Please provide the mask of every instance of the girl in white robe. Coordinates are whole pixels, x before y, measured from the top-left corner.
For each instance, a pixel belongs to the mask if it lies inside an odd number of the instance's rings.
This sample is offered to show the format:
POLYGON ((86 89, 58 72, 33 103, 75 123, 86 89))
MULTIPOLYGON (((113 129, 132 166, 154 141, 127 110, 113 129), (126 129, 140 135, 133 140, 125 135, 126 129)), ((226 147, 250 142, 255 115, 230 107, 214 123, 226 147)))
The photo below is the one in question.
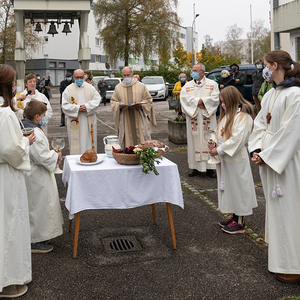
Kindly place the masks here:
POLYGON ((252 160, 259 166, 266 202, 266 212, 265 233, 266 241, 269 245, 268 250, 268 267, 270 272, 274 272, 277 279, 286 282, 300 282, 300 236, 299 232, 300 224, 300 139, 299 131, 300 127, 300 63, 294 62, 288 53, 277 49, 265 55, 265 66, 270 69, 268 81, 273 81, 273 88, 264 95, 261 103, 262 107, 254 122, 254 129, 249 140, 249 150, 253 155, 252 160))
POLYGON ((12 88, 14 88, 15 72, 10 66, 4 65, 0 65, 0 94, 1 92, 0 102, 3 103, 0 108, 0 297, 16 297, 21 296, 27 292, 28 288, 25 283, 31 281, 32 272, 31 267, 30 236, 30 231, 28 207, 27 195, 24 175, 24 171, 30 171, 29 154, 29 144, 33 143, 35 139, 34 133, 27 137, 23 137, 18 120, 13 110, 12 97, 12 88))
POLYGON ((46 245, 42 242, 57 237, 63 233, 62 225, 63 221, 59 199, 58 191, 55 177, 53 173, 55 169, 57 162, 61 163, 61 154, 49 149, 49 142, 39 123, 45 115, 47 107, 39 101, 32 99, 27 105, 24 111, 26 117, 23 121, 25 127, 33 127, 36 135, 36 142, 30 148, 30 156, 31 172, 26 172, 25 177, 27 189, 29 208, 31 239, 31 244, 40 243, 40 245, 32 245, 32 253, 47 253, 54 248, 50 245, 46 245))
POLYGON ((222 213, 233 213, 233 217, 219 223, 223 231, 230 234, 243 233, 245 230, 244 217, 253 213, 253 208, 257 207, 257 203, 253 179, 250 164, 249 155, 246 146, 249 137, 252 130, 254 113, 252 105, 244 100, 238 90, 232 86, 228 86, 221 91, 220 95, 221 105, 221 109, 219 121, 216 131, 217 141, 217 148, 215 144, 209 144, 210 152, 211 156, 220 155, 221 163, 217 164, 217 175, 219 188, 218 193, 218 206, 222 213))

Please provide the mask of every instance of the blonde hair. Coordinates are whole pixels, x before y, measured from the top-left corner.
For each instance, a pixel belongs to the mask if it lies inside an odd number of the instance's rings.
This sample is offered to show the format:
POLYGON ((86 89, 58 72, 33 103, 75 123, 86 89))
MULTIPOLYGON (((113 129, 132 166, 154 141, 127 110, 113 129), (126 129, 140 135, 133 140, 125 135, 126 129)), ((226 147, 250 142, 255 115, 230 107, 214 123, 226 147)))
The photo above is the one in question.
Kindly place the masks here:
POLYGON ((239 91, 233 86, 228 86, 221 90, 220 95, 222 98, 226 108, 226 112, 222 106, 220 108, 220 113, 219 122, 217 128, 217 134, 219 131, 219 125, 224 117, 227 116, 226 122, 224 128, 224 141, 228 140, 232 135, 232 129, 235 117, 240 106, 240 112, 245 114, 249 114, 254 119, 255 116, 253 106, 249 102, 244 99, 239 91))

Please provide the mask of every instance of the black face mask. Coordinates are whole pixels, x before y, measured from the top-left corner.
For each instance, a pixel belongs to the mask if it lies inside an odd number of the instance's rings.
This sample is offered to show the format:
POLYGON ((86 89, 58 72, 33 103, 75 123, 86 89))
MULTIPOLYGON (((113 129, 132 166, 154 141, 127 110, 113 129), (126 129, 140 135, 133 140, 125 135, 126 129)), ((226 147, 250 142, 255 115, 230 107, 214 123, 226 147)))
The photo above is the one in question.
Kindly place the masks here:
POLYGON ((232 68, 232 71, 235 72, 237 71, 237 68, 232 68))

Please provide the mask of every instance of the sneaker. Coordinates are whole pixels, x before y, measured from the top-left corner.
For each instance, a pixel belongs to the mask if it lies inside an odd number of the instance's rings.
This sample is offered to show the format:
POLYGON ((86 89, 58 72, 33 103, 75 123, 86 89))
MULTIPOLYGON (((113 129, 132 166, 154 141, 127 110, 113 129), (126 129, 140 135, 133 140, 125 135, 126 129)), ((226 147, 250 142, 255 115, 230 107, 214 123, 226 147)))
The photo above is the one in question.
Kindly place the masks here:
POLYGON ((25 285, 11 285, 3 288, 2 292, 0 292, 0 298, 12 298, 19 297, 25 294, 28 290, 28 289, 27 285, 23 284, 25 285))
POLYGON ((53 246, 43 243, 40 242, 40 243, 31 244, 31 253, 47 253, 53 250, 53 246))
POLYGON ((223 227, 227 226, 233 221, 233 217, 230 218, 225 220, 218 223, 219 225, 219 226, 223 227))
POLYGON ((241 224, 239 224, 234 221, 232 221, 229 225, 222 228, 223 231, 230 234, 243 233, 245 232, 245 223, 241 224))

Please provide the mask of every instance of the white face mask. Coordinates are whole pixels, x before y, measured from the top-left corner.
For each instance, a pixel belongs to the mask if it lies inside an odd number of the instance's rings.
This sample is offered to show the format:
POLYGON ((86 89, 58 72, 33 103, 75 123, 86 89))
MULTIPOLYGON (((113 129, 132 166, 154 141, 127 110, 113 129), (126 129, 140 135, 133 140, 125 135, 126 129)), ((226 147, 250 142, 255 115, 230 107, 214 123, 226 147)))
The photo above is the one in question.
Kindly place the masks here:
POLYGON ((125 79, 123 80, 125 85, 129 85, 133 83, 134 80, 133 77, 125 77, 127 78, 123 78, 125 79))
POLYGON ((84 75, 84 79, 86 80, 88 78, 87 75, 84 75))

